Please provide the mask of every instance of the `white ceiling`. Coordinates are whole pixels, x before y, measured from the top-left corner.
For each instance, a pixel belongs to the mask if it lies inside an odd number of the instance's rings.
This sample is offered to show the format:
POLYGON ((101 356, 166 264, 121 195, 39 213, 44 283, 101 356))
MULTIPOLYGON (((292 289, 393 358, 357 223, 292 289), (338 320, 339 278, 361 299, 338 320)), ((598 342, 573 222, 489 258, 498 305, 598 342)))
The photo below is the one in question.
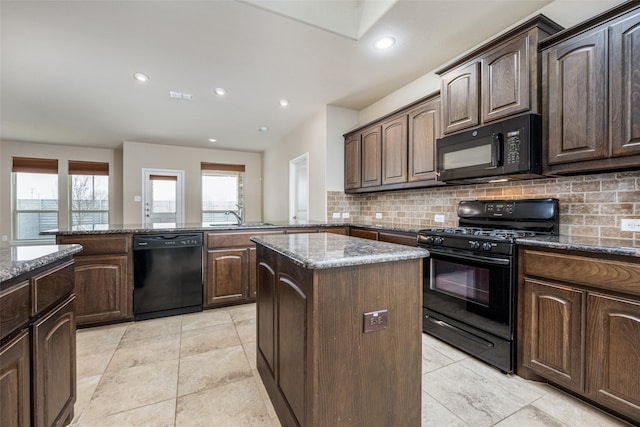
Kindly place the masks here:
POLYGON ((0 1, 1 68, 0 73, 0 139, 110 148, 127 141, 257 151, 277 142, 327 104, 360 110, 545 6, 552 0, 337 0, 82 1, 0 1), (371 44, 380 35, 392 35, 398 41, 393 49, 376 53, 371 44), (170 90, 193 94, 192 101, 170 99, 170 90), (135 71, 149 74, 150 81, 142 85, 132 78, 135 71), (215 96, 213 89, 221 86, 229 92, 223 97, 215 96), (284 109, 277 103, 284 98, 291 103, 284 109), (260 126, 269 126, 269 132, 258 132, 260 126), (216 137, 216 144, 206 141, 216 137))

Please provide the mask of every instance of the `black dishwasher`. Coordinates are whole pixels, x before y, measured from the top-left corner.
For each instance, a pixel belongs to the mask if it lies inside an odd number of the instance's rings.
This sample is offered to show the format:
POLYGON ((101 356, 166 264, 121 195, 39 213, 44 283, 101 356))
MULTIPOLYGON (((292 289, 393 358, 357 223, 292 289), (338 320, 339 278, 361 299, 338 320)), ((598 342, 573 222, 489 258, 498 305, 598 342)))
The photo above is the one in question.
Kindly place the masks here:
POLYGON ((203 238, 201 233, 190 233, 188 234, 150 234, 133 236, 134 280, 133 310, 135 320, 142 320, 179 314, 202 311, 202 303, 203 275, 202 271, 203 259, 203 238))

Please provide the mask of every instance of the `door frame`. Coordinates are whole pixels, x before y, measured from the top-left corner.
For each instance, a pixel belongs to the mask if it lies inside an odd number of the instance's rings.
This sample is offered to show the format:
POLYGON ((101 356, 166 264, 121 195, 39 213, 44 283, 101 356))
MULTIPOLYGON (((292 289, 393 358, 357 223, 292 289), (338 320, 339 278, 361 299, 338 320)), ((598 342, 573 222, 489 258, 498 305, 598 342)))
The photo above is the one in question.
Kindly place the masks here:
POLYGON ((150 175, 157 175, 176 176, 176 188, 177 192, 176 197, 176 225, 184 223, 184 212, 185 208, 184 195, 185 190, 184 179, 185 172, 182 170, 158 169, 154 168, 142 168, 142 204, 141 208, 142 222, 143 225, 149 225, 147 219, 145 212, 145 208, 147 200, 147 181, 149 181, 150 175))
POLYGON ((306 196, 304 201, 306 208, 307 216, 306 221, 309 221, 309 153, 307 152, 293 159, 289 160, 289 219, 293 220, 296 215, 297 195, 296 190, 297 186, 296 177, 297 176, 296 171, 303 164, 306 171, 306 190, 305 194, 306 196))

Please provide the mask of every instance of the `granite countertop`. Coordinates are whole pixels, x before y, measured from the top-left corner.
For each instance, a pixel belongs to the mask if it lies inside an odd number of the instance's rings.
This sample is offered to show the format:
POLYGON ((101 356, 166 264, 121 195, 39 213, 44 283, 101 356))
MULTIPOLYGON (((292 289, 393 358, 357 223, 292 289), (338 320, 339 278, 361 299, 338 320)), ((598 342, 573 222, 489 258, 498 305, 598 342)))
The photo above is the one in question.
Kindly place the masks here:
POLYGON ((308 269, 323 269, 405 260, 428 257, 429 253, 426 249, 371 240, 328 233, 316 233, 312 234, 297 234, 257 236, 251 237, 252 241, 271 249, 287 257, 296 264, 308 269))
POLYGON ((56 261, 72 255, 81 251, 83 246, 76 244, 58 245, 16 246, 4 245, 0 246, 0 282, 6 281, 52 263, 56 261))
POLYGON ((572 250, 604 254, 625 256, 640 257, 640 244, 636 243, 627 239, 605 238, 559 235, 554 236, 542 236, 517 239, 517 243, 521 245, 525 245, 567 250, 572 250))
POLYGON ((302 222, 288 221, 272 221, 270 222, 248 222, 240 225, 234 224, 220 224, 212 225, 208 223, 157 223, 150 226, 139 224, 131 224, 127 225, 117 224, 106 224, 95 226, 77 226, 72 228, 64 229, 63 228, 45 231, 40 233, 42 235, 75 235, 98 234, 137 233, 155 233, 188 232, 218 231, 262 229, 266 230, 284 228, 310 228, 324 226, 346 226, 350 224, 341 223, 331 224, 323 222, 309 221, 302 222))

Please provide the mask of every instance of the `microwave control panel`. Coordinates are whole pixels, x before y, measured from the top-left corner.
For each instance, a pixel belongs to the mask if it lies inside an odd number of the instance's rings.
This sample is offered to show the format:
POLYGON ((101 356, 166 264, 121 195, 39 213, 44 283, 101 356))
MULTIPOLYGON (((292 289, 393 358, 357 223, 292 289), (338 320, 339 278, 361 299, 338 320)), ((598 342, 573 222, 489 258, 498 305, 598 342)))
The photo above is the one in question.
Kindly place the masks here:
POLYGON ((505 164, 519 164, 521 160, 521 129, 509 131, 506 133, 505 148, 505 164))

